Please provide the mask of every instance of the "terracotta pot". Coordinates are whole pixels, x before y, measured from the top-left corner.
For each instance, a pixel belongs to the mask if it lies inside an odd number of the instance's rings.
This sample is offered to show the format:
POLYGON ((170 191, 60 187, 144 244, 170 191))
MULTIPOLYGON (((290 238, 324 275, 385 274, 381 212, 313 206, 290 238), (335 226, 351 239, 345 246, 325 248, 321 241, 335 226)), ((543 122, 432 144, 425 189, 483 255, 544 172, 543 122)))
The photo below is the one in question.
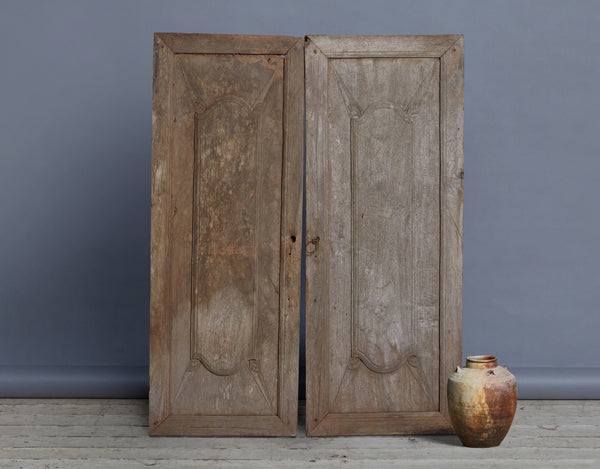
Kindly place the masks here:
POLYGON ((467 357, 466 368, 457 367, 456 371, 449 377, 447 390, 449 411, 452 424, 463 445, 470 447, 489 447, 498 446, 504 438, 511 426, 517 405, 517 390, 515 377, 504 367, 497 366, 497 357, 483 355, 467 357))

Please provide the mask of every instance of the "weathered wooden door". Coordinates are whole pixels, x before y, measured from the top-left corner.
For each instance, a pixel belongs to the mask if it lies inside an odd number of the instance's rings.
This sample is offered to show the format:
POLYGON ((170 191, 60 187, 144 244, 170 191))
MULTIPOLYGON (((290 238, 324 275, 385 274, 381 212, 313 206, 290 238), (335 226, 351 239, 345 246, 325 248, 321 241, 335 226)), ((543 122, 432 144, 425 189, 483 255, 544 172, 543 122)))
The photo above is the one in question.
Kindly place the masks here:
POLYGON ((150 365, 150 433, 154 435, 294 435, 296 431, 297 400, 302 191, 303 101, 303 42, 302 38, 185 34, 155 34, 153 117, 150 365))
POLYGON ((311 37, 306 41, 306 64, 307 324, 307 433, 311 435, 428 433, 451 430, 447 415, 446 382, 449 373, 461 360, 462 271, 463 36, 311 37))

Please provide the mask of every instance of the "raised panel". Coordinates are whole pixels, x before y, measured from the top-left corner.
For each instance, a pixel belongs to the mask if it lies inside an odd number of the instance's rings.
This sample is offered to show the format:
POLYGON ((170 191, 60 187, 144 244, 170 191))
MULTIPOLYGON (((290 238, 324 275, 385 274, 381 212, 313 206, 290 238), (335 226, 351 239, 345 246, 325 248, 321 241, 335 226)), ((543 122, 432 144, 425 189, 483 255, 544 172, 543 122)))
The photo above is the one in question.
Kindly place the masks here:
MULTIPOLYGON (((385 38, 333 37, 310 37, 306 48, 307 144, 307 240, 315 245, 307 249, 307 433, 314 435, 429 432, 450 430, 445 410, 445 383, 449 362, 460 363, 460 326, 453 318, 460 317, 459 310, 447 311, 442 305, 448 296, 439 280, 446 275, 442 264, 443 220, 448 215, 457 220, 456 229, 461 230, 462 210, 446 213, 442 204, 445 189, 442 133, 449 109, 441 107, 442 93, 462 93, 462 89, 445 89, 441 57, 431 56, 440 46, 440 40, 430 41, 436 48, 413 53, 429 41, 416 37, 409 55, 393 48, 399 44, 411 49, 411 37, 391 38, 388 50, 385 38), (456 341, 449 343, 442 332, 443 323, 451 326, 456 341), (369 42, 379 45, 376 50, 368 51, 369 42)), ((458 36, 446 37, 444 52, 462 42, 458 36)), ((462 152, 455 151, 450 157, 462 166, 462 152)), ((454 100, 452 112, 461 112, 462 101, 454 100)), ((462 75, 461 63, 451 73, 462 75)), ((460 270, 454 269, 450 275, 460 277, 460 270)), ((448 238, 450 245, 460 241, 448 238)))
POLYGON ((301 214, 301 185, 293 179, 301 176, 302 100, 288 93, 302 86, 302 43, 294 38, 157 34, 155 48, 155 95, 154 100, 152 289, 163 288, 152 297, 151 320, 150 434, 247 435, 291 435, 295 433, 297 388, 297 345, 299 324, 299 271, 300 249, 295 242, 301 214), (231 47, 230 54, 223 51, 223 41, 231 47), (288 47, 285 54, 278 53, 280 47, 288 47))
POLYGON ((385 102, 368 107, 363 114, 350 120, 350 133, 353 174, 350 191, 352 199, 352 255, 353 261, 351 274, 353 298, 353 320, 352 355, 358 357, 370 370, 381 373, 390 373, 401 367, 413 351, 411 335, 414 331, 414 273, 413 252, 414 236, 412 124, 397 105, 385 102))

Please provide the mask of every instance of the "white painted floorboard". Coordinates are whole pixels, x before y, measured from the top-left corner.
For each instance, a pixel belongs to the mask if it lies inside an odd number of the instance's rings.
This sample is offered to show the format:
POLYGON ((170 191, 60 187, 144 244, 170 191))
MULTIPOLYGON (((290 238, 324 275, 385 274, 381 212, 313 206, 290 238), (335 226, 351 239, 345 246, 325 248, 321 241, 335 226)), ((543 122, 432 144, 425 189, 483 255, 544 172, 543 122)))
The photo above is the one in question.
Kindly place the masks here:
POLYGON ((388 467, 461 469, 476 468, 600 468, 600 401, 520 401, 513 426, 500 448, 472 449, 463 447, 455 435, 435 436, 340 437, 306 438, 304 430, 302 410, 297 438, 197 438, 151 437, 147 435, 148 400, 40 399, 0 399, 0 468, 57 468, 76 469, 99 468, 277 468, 368 468, 383 469, 388 467))

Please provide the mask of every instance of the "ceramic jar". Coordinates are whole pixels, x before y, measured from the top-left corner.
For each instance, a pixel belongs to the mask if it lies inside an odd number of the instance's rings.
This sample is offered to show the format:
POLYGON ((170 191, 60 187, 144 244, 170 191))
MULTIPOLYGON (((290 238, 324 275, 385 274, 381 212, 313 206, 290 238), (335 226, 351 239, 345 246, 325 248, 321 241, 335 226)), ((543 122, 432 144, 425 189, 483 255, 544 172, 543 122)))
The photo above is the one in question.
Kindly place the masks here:
POLYGON ((449 376, 447 389, 449 413, 453 427, 464 446, 473 447, 489 447, 498 446, 504 438, 511 426, 517 405, 517 390, 515 377, 508 371, 507 367, 498 367, 497 358, 489 355, 467 357, 465 368, 457 367, 456 371, 449 376))

